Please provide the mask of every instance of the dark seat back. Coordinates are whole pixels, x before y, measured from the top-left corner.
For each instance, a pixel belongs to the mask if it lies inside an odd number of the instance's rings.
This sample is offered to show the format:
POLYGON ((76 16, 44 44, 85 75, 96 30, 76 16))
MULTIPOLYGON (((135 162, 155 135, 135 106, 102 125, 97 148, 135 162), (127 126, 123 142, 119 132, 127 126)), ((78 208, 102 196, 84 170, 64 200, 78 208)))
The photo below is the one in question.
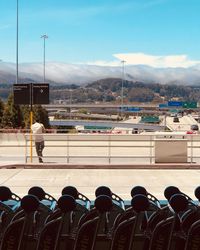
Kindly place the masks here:
POLYGON ((112 241, 112 243, 111 250, 125 250, 129 249, 131 234, 135 224, 135 217, 133 217, 126 220, 125 220, 119 224, 115 231, 112 241))
POLYGON ((109 236, 109 226, 108 228, 109 220, 109 212, 112 208, 113 204, 112 200, 109 196, 103 195, 101 195, 96 198, 95 203, 94 215, 98 215, 96 217, 86 221, 86 222, 82 224, 77 234, 75 246, 74 250, 82 250, 80 249, 89 250, 109 250, 110 248, 111 240, 109 236))
POLYGON ((39 201, 36 197, 31 195, 26 195, 21 201, 21 206, 24 211, 25 216, 11 223, 7 228, 3 236, 1 247, 1 249, 14 249, 22 250, 27 249, 32 250, 36 249, 37 240, 35 232, 37 209, 39 205, 39 201), (14 248, 11 247, 13 247, 11 243, 13 238, 13 240, 14 248))
POLYGON ((73 249, 74 241, 73 237, 72 236, 72 222, 73 224, 72 215, 72 211, 75 210, 76 204, 75 199, 71 196, 67 195, 63 195, 58 201, 58 206, 60 210, 60 215, 57 219, 53 219, 45 225, 43 229, 40 234, 40 238, 39 239, 37 248, 38 250, 47 249, 54 249, 59 250, 63 249, 63 250, 67 248, 69 250, 73 249))
POLYGON ((173 226, 174 217, 172 216, 158 223, 153 232, 153 234, 150 243, 150 250, 167 250, 168 248, 167 249, 170 240, 173 226))
POLYGON ((99 217, 97 217, 93 219, 88 221, 81 226, 78 232, 77 238, 76 239, 74 250, 93 250, 94 248, 95 241, 97 233, 99 220, 99 217))
POLYGON ((185 250, 196 250, 200 249, 200 220, 199 220, 195 222, 191 227, 188 233, 187 239, 186 242, 185 250))

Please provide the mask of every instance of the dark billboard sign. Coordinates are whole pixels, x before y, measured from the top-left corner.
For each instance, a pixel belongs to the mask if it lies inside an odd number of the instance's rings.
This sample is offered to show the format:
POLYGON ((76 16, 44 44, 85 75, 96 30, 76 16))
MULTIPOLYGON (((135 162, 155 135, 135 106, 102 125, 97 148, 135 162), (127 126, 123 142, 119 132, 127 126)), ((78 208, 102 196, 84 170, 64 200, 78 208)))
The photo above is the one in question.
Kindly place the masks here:
POLYGON ((39 104, 49 104, 49 84, 41 84, 33 83, 35 84, 29 83, 31 84, 14 84, 13 86, 14 100, 14 104, 30 105, 39 104))
POLYGON ((14 100, 14 104, 20 104, 27 105, 31 104, 30 100, 31 92, 30 84, 14 84, 13 86, 14 100))
POLYGON ((33 98, 33 103, 31 104, 49 104, 49 84, 33 84, 32 86, 33 96, 32 94, 33 98))

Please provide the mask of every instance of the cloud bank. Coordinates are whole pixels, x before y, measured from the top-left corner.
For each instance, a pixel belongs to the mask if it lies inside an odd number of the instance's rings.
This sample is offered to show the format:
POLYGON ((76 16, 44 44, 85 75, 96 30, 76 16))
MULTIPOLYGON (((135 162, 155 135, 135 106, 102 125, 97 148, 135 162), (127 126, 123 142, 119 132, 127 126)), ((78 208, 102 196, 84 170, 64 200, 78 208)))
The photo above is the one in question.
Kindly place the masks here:
MULTIPOLYGON (((122 78, 122 60, 126 60, 125 69, 125 79, 133 81, 140 81, 148 83, 175 84, 196 85, 200 85, 200 61, 191 60, 187 55, 179 55, 157 56, 149 55, 142 53, 133 53, 129 54, 116 54, 114 55, 116 59, 112 61, 98 61, 92 62, 71 64, 56 62, 46 62, 46 77, 47 81, 57 83, 70 84, 74 83, 79 85, 105 78, 122 78)), ((25 81, 29 80, 30 81, 42 82, 43 78, 43 63, 24 63, 19 65, 19 77, 25 81)), ((14 63, 0 62, 0 83, 8 82, 13 83, 15 78, 16 68, 14 63)))
POLYGON ((200 64, 200 61, 197 61, 189 59, 187 55, 174 55, 162 56, 158 56, 150 55, 142 53, 123 53, 119 54, 114 54, 113 56, 120 60, 125 60, 127 65, 145 65, 157 68, 177 68, 181 67, 182 68, 186 68, 194 66, 198 64, 200 64))

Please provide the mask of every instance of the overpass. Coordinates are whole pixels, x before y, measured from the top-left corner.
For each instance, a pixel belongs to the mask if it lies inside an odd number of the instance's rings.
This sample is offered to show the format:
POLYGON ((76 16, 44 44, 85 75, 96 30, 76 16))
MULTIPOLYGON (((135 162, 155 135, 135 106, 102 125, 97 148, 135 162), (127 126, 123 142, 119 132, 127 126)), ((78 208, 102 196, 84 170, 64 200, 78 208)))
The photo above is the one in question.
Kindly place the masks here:
POLYGON ((165 127, 166 126, 154 125, 149 124, 133 123, 116 122, 106 121, 93 121, 75 120, 53 120, 49 122, 51 126, 85 126, 104 127, 109 127, 116 128, 114 127, 123 128, 127 128, 143 130, 158 131, 164 131, 165 127))
MULTIPOLYGON (((110 103, 112 104, 107 104, 103 103, 99 104, 91 103, 93 104, 83 104, 85 103, 79 104, 80 103, 76 104, 54 104, 42 105, 47 109, 56 109, 73 108, 120 108, 121 106, 121 104, 116 104, 110 103)), ((125 104, 122 106, 127 107, 132 107, 149 108, 147 109, 155 108, 159 108, 157 104, 125 104)))

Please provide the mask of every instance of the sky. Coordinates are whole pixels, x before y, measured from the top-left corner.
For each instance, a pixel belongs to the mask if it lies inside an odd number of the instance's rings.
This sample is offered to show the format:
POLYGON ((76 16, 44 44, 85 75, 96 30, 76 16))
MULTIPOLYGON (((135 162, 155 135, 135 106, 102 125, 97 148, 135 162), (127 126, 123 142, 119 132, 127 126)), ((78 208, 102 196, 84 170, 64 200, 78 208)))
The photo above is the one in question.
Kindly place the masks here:
MULTIPOLYGON (((121 60, 125 60, 127 64, 143 64, 155 67, 189 67, 200 63, 200 0, 42 0, 38 1, 34 0, 19 0, 19 63, 42 62, 43 58, 43 41, 40 35, 47 34, 49 38, 46 41, 46 61, 51 62, 77 63, 115 66, 119 65, 121 60)), ((4 62, 16 62, 16 4, 17 0, 0 0, 0 59, 4 62)))

